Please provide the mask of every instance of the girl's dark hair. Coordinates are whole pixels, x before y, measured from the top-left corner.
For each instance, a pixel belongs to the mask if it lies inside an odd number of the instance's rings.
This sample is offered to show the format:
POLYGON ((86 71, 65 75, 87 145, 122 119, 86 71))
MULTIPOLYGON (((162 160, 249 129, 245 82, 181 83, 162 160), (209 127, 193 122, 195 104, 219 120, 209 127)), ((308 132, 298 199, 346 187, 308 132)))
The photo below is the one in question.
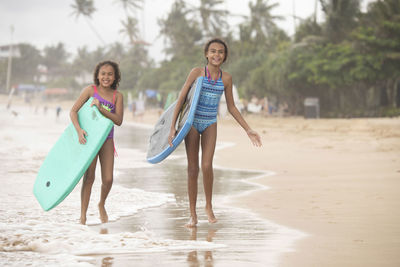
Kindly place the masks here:
POLYGON ((97 64, 97 65, 94 72, 94 82, 98 87, 100 83, 99 82, 98 75, 101 67, 105 65, 109 65, 113 67, 114 71, 115 79, 111 86, 112 89, 116 90, 119 85, 119 83, 121 79, 121 75, 119 67, 117 63, 112 61, 108 61, 103 61, 97 64))
MULTIPOLYGON (((205 55, 207 53, 209 48, 212 43, 218 43, 224 46, 225 57, 223 61, 223 63, 227 60, 228 54, 228 47, 227 45, 222 39, 218 38, 213 38, 206 43, 204 47, 204 51, 205 55)), ((208 59, 207 60, 208 62, 208 59)))

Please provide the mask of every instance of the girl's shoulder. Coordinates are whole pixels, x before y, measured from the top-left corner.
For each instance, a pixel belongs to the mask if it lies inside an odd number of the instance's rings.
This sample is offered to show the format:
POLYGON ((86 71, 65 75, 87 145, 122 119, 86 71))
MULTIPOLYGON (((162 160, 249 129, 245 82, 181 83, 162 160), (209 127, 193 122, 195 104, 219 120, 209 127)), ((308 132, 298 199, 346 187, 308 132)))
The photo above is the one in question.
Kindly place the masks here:
POLYGON ((225 86, 231 84, 232 84, 232 78, 231 74, 227 73, 229 72, 222 71, 222 80, 225 86))
POLYGON ((116 90, 115 93, 115 103, 122 103, 123 105, 123 94, 118 90, 116 90))
POLYGON ((225 77, 231 79, 232 79, 232 78, 231 74, 225 71, 222 71, 222 77, 224 78, 225 77))
POLYGON ((196 67, 192 69, 189 74, 191 76, 196 76, 196 78, 199 76, 203 76, 204 72, 204 68, 200 67, 196 67))
POLYGON ((203 76, 204 76, 204 72, 201 67, 196 67, 192 69, 191 70, 188 75, 186 82, 186 84, 192 84, 198 77, 203 76))
POLYGON ((121 97, 122 99, 123 95, 119 90, 116 90, 115 95, 116 93, 116 97, 121 97))
POLYGON ((92 96, 93 96, 94 92, 94 90, 93 85, 89 85, 87 86, 82 89, 82 93, 83 93, 89 96, 89 97, 92 96))

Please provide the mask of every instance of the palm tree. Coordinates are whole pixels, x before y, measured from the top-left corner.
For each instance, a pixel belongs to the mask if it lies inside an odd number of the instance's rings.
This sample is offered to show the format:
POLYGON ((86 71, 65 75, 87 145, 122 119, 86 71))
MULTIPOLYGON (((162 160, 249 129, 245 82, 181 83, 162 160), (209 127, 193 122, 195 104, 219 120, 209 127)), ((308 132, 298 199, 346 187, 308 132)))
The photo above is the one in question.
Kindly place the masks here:
POLYGON ((202 38, 202 33, 197 24, 196 21, 188 19, 188 15, 191 11, 183 0, 175 0, 166 18, 162 18, 157 21, 160 27, 160 36, 164 35, 167 48, 165 50, 166 53, 173 56, 182 55, 187 55, 193 52, 193 48, 202 38))
POLYGON ((90 52, 88 50, 86 46, 78 47, 76 56, 73 62, 73 71, 75 76, 80 78, 78 82, 81 85, 86 83, 91 80, 91 79, 90 75, 92 71, 94 66, 92 65, 90 52))
POLYGON ((226 17, 229 13, 228 11, 217 7, 224 4, 225 0, 200 0, 200 6, 192 9, 191 11, 199 14, 203 28, 205 32, 207 37, 215 36, 219 36, 223 33, 223 29, 227 29, 228 25, 226 21, 226 17))
POLYGON ((322 35, 322 29, 320 25, 318 25, 312 17, 309 17, 309 18, 302 20, 296 28, 296 31, 294 36, 294 40, 296 44, 296 46, 300 45, 301 46, 306 46, 311 44, 312 43, 319 43, 324 41, 325 39, 322 35), (301 42, 303 44, 298 44, 301 42))
POLYGON ((71 4, 73 11, 71 15, 75 15, 76 20, 77 19, 82 15, 85 19, 91 29, 97 37, 105 46, 105 42, 97 31, 94 27, 90 21, 92 14, 97 10, 95 9, 93 0, 75 0, 74 4, 71 4))
POLYGON ((333 42, 337 43, 343 40, 347 35, 356 25, 356 20, 360 10, 360 0, 320 0, 323 12, 325 13, 326 21, 324 26, 325 33, 328 38, 333 42))
POLYGON ((93 66, 92 66, 90 61, 91 57, 90 53, 88 50, 87 46, 83 46, 78 48, 76 57, 73 64, 79 68, 79 72, 83 71, 90 72, 92 71, 93 66))
POLYGON ((385 60, 381 72, 384 78, 386 85, 381 87, 381 104, 390 106, 400 108, 400 40, 398 36, 400 36, 400 1, 396 0, 380 0, 370 3, 368 6, 368 12, 361 22, 367 30, 365 30, 367 36, 363 38, 363 42, 369 44, 368 47, 371 54, 381 54, 385 55, 385 60), (370 37, 371 34, 373 38, 370 37))
POLYGON ((58 43, 57 45, 53 46, 48 46, 44 48, 44 52, 43 63, 47 66, 49 75, 52 79, 56 78, 56 76, 61 74, 63 66, 67 63, 68 54, 63 43, 58 43))
POLYGON ((107 58, 109 58, 117 62, 121 62, 121 61, 124 57, 126 53, 126 52, 123 45, 121 43, 117 42, 116 42, 112 44, 106 54, 107 58))
POLYGON ((257 40, 264 40, 271 36, 275 31, 277 27, 274 20, 281 19, 283 18, 280 16, 275 16, 271 14, 271 10, 278 6, 278 3, 269 4, 269 0, 257 0, 255 4, 249 1, 250 15, 250 26, 252 30, 253 35, 253 31, 257 40))
POLYGON ((140 39, 139 34, 138 21, 136 18, 129 16, 126 19, 126 21, 122 20, 121 22, 123 26, 123 27, 120 31, 120 33, 126 34, 128 37, 132 45, 137 44, 145 44, 145 42, 138 40, 140 39))
POLYGON ((392 21, 394 20, 399 21, 400 19, 397 14, 400 14, 400 1, 396 0, 387 0, 381 1, 383 0, 379 1, 378 1, 370 3, 368 7, 369 13, 371 14, 371 18, 377 22, 380 21, 392 21))
POLYGON ((117 3, 121 4, 125 12, 127 18, 128 17, 130 12, 134 13, 138 10, 136 9, 142 9, 143 0, 116 0, 115 3, 117 3))
POLYGON ((125 33, 128 37, 132 45, 136 44, 149 45, 151 45, 150 44, 144 41, 140 36, 139 24, 139 20, 135 17, 137 17, 137 10, 142 9, 143 0, 117 0, 114 2, 121 4, 125 12, 126 18, 125 22, 124 20, 121 21, 122 25, 122 29, 120 31, 121 33, 125 33))

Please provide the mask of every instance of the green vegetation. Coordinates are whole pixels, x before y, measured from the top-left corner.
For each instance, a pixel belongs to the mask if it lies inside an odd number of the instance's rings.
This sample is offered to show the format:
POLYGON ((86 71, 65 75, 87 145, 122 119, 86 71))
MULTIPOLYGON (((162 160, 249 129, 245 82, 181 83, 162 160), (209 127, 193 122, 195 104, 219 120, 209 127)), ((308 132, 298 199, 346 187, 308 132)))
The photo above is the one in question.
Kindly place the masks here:
MULTIPOLYGON (((319 97, 321 107, 321 115, 325 117, 347 117, 398 116, 400 112, 400 0, 378 0, 369 4, 366 13, 360 10, 360 0, 319 0, 324 14, 324 22, 316 23, 314 16, 301 21, 293 37, 289 37, 279 26, 279 17, 273 15, 276 1, 264 0, 254 0, 249 3, 250 16, 243 17, 238 29, 233 29, 227 22, 231 15, 222 1, 198 0, 198 6, 189 5, 185 0, 176 0, 166 16, 159 19, 160 33, 165 42, 165 52, 168 59, 156 64, 151 60, 145 43, 140 41, 136 19, 130 11, 140 8, 142 0, 120 0, 126 13, 126 20, 122 20, 122 33, 127 35, 130 41, 130 45, 115 44, 89 51, 84 47, 80 48, 74 56, 68 54, 62 44, 46 47, 42 52, 28 44, 20 44, 21 58, 15 59, 13 70, 13 83, 33 83, 38 74, 36 66, 40 64, 48 67, 48 83, 58 85, 65 81, 64 86, 79 91, 83 85, 67 77, 78 77, 84 73, 89 76, 97 62, 106 59, 111 59, 120 63, 123 78, 120 89, 136 92, 146 89, 157 89, 165 97, 169 92, 179 90, 191 68, 204 65, 203 45, 211 36, 219 36, 226 40, 230 49, 229 59, 223 67, 231 74, 242 98, 249 99, 253 96, 261 98, 265 96, 275 101, 288 103, 290 114, 302 114, 304 97, 319 97)), ((95 9, 92 1, 76 0, 72 7, 76 17, 83 16, 89 20, 95 9)), ((6 70, 6 62, 1 61, 0 70, 6 70)), ((1 83, 5 77, 0 77, 1 83)))

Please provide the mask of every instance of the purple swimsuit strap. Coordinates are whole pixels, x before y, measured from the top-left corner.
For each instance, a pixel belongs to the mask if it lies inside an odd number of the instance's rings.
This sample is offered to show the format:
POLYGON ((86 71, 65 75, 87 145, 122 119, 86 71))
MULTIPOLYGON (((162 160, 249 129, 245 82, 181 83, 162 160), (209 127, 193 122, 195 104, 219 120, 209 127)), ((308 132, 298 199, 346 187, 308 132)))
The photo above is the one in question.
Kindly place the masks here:
POLYGON ((113 94, 113 98, 112 103, 100 96, 99 92, 98 94, 98 90, 96 86, 97 85, 92 85, 92 86, 94 89, 94 95, 95 95, 108 104, 111 104, 113 106, 113 110, 115 108, 115 104, 116 90, 114 90, 113 94))

